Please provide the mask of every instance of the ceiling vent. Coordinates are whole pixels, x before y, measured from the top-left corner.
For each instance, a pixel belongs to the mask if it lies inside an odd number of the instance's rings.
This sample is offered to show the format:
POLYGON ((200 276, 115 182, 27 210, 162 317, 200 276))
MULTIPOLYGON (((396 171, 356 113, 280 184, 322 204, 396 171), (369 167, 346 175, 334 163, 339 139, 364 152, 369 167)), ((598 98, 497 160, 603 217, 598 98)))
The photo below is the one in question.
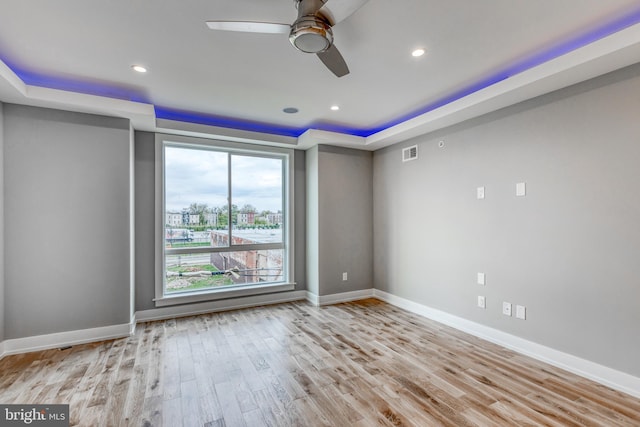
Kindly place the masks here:
POLYGON ((418 149, 417 145, 416 145, 402 149, 402 161, 405 162, 412 160, 414 160, 418 158, 418 149))

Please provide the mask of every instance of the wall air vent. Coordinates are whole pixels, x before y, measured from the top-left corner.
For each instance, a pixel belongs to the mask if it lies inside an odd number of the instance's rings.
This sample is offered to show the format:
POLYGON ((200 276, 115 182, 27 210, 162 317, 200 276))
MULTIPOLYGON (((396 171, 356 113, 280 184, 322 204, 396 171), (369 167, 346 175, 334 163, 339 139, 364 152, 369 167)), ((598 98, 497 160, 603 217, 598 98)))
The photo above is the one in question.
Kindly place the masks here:
POLYGON ((402 152, 402 161, 405 162, 412 160, 414 160, 418 158, 418 149, 417 145, 415 145, 403 149, 402 152))

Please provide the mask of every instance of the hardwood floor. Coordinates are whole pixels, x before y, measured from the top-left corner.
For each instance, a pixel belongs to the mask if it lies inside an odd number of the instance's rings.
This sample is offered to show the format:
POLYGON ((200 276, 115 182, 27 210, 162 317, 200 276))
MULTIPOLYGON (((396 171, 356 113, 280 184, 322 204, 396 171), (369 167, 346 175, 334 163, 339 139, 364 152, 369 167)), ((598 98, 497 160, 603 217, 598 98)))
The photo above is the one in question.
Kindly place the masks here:
POLYGON ((368 300, 319 308, 300 302, 140 324, 131 338, 5 357, 0 363, 0 403, 70 403, 71 425, 110 426, 353 426, 640 426, 640 400, 375 300, 368 300))

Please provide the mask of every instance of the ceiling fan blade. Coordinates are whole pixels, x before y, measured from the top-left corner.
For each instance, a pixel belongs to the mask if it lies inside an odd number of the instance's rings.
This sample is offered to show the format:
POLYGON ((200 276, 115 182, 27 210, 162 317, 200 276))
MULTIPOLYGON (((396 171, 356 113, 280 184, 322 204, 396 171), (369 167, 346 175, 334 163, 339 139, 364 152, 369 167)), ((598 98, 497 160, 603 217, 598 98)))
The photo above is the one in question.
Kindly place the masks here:
POLYGON ((331 45, 331 47, 325 51, 317 53, 317 55, 327 68, 334 73, 337 77, 341 77, 350 73, 347 65, 344 59, 338 50, 335 45, 331 45))
POLYGON ((332 25, 334 25, 346 19, 365 4, 369 0, 327 0, 325 4, 320 8, 319 12, 323 15, 329 17, 332 25))
POLYGON ((207 21, 206 23, 209 28, 215 30, 261 33, 274 34, 288 34, 291 29, 291 25, 286 24, 262 22, 242 21, 207 21))

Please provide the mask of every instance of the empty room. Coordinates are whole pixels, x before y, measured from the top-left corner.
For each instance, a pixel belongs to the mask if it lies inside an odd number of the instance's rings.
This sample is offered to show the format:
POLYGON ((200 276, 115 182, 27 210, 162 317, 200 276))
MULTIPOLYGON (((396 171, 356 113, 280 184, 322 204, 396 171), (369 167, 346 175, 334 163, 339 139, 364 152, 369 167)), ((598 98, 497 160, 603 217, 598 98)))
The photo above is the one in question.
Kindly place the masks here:
POLYGON ((414 426, 640 426, 640 191, 640 2, 632 0, 450 1, 420 0, 194 0, 189 2, 140 0, 3 0, 0 4, 0 410, 1 426, 414 426))

